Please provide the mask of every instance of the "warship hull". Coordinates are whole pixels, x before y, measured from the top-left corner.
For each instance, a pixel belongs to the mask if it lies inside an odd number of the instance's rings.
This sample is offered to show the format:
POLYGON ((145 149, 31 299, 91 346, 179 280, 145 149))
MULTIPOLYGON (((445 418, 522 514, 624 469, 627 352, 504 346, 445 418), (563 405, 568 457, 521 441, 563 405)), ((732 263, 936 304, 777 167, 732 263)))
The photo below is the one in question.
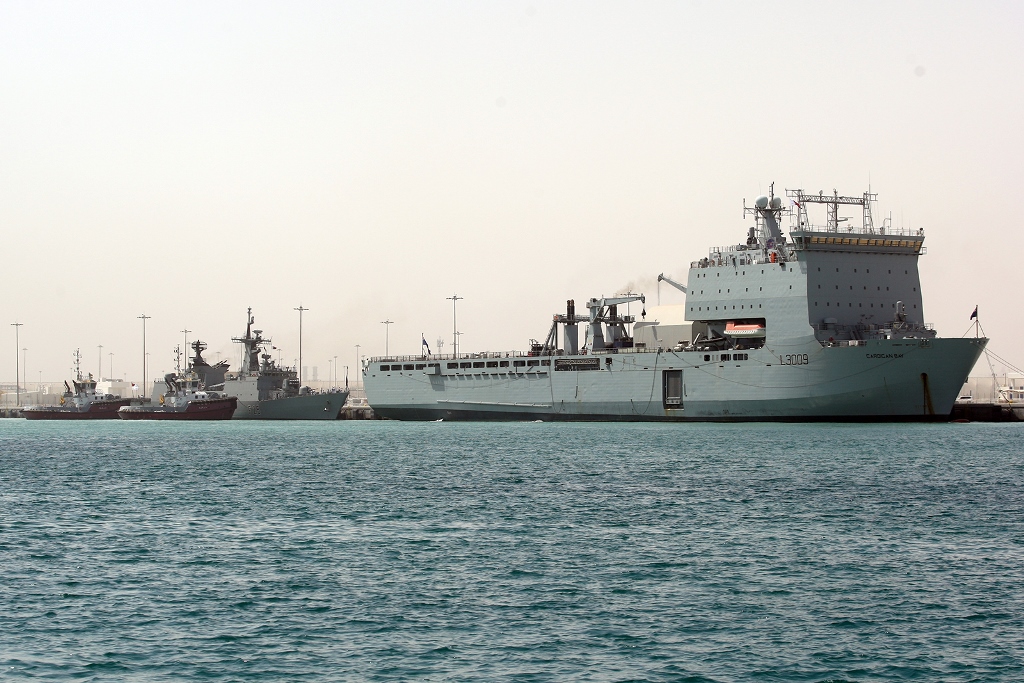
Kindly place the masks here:
POLYGON ((449 358, 371 358, 361 369, 368 402, 380 417, 400 419, 695 421, 946 420, 963 384, 988 342, 986 338, 940 338, 925 317, 917 259, 925 253, 923 229, 894 229, 887 221, 876 227, 871 216, 874 193, 852 196, 787 190, 795 214, 771 188, 769 196, 760 196, 743 214, 755 218, 744 241, 709 249, 707 257, 691 262, 685 285, 661 274, 658 278, 686 294, 681 325, 636 320, 623 305, 646 302, 644 294, 628 293, 587 300, 585 314, 576 314, 575 300, 567 300, 565 314, 555 313, 546 340, 532 340, 527 354, 485 352, 449 358), (824 205, 827 225, 814 226, 806 207, 824 205), (864 222, 859 228, 838 214, 854 206, 864 222), (788 238, 779 223, 786 215, 792 220, 788 238))
POLYGON ((237 408, 234 412, 233 419, 288 420, 337 420, 340 412, 348 397, 348 391, 313 394, 262 400, 249 400, 239 399, 237 408))
POLYGON ((987 339, 909 339, 869 341, 846 345, 823 346, 812 337, 802 344, 788 343, 783 353, 769 348, 746 351, 743 361, 720 360, 722 355, 675 351, 597 354, 538 359, 547 365, 494 370, 450 369, 444 360, 428 370, 380 372, 380 365, 369 364, 363 376, 368 402, 382 418, 413 420, 688 421, 822 421, 947 420, 960 389, 985 346, 987 339), (593 370, 558 370, 559 360, 563 368, 591 366, 593 370))

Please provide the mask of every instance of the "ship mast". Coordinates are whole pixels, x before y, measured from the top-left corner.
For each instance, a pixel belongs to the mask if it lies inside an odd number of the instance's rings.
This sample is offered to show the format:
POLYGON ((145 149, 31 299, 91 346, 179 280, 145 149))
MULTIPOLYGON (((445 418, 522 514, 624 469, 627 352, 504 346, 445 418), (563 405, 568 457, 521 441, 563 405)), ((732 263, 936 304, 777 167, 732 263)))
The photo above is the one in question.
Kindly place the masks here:
POLYGON ((264 339, 261 335, 263 330, 253 330, 254 318, 251 312, 251 307, 247 309, 247 327, 245 336, 238 338, 232 338, 232 341, 242 344, 244 357, 241 367, 241 374, 246 375, 253 373, 258 373, 260 369, 260 364, 259 355, 264 344, 271 341, 268 339, 264 339))

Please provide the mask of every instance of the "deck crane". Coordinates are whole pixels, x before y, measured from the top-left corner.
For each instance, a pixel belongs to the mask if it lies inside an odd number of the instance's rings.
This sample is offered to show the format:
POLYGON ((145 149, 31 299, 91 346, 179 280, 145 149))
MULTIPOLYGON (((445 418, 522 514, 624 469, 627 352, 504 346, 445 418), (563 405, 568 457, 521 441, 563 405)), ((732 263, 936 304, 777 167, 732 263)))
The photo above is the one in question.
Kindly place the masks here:
POLYGON ((658 297, 660 306, 660 283, 664 281, 685 294, 687 292, 687 288, 683 285, 666 276, 662 273, 656 278, 659 284, 658 297))
MULTIPOLYGON (((618 314, 618 305, 625 304, 635 301, 645 302, 645 295, 639 295, 626 295, 614 297, 592 298, 587 302, 589 324, 587 334, 586 347, 593 351, 598 351, 608 348, 633 344, 625 326, 634 322, 635 317, 630 315, 623 316, 618 314)), ((641 315, 646 316, 645 308, 641 315)))

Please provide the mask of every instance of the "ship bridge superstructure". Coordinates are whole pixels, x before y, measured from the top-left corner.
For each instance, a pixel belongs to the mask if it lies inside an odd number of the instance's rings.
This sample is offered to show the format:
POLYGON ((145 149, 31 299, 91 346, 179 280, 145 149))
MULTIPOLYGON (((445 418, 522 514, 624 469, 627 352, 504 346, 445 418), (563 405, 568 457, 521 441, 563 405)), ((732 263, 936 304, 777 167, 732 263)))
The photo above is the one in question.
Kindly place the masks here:
POLYGON ((755 224, 748 229, 745 243, 711 249, 707 257, 691 263, 687 294, 686 319, 728 338, 723 332, 730 325, 764 324, 767 340, 783 341, 812 334, 823 343, 898 337, 934 337, 934 330, 925 322, 917 260, 925 252, 923 230, 892 229, 889 219, 876 226, 871 213, 876 195, 868 191, 859 196, 807 192, 801 189, 787 191, 788 206, 774 192, 757 198, 751 208, 744 203, 744 216, 752 216, 755 224), (823 204, 826 217, 825 225, 813 225, 808 208, 823 204), (861 225, 854 225, 852 217, 839 215, 848 207, 857 207, 861 225), (785 216, 791 221, 788 238, 780 227, 785 216))

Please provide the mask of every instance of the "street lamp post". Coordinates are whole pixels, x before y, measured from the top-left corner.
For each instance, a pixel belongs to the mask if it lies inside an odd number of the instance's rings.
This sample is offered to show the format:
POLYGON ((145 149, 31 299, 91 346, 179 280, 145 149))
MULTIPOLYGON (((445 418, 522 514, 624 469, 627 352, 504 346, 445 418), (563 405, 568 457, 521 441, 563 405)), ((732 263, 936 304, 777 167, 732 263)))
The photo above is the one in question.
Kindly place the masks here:
POLYGON ((108 371, 111 375, 111 379, 115 378, 112 367, 112 362, 113 352, 109 352, 108 355, 109 359, 108 366, 108 371))
POLYGON ((18 370, 17 356, 20 344, 19 337, 20 328, 23 324, 18 322, 11 324, 16 330, 16 396, 17 406, 20 406, 20 376, 18 370))
POLYGON ((337 387, 337 370, 338 366, 337 359, 337 355, 335 355, 334 358, 334 386, 331 388, 333 389, 337 387))
POLYGON ((388 320, 382 321, 386 328, 386 346, 385 357, 389 357, 389 330, 390 324, 393 324, 393 321, 388 320))
POLYGON ((184 328, 182 332, 184 335, 184 345, 183 347, 185 355, 186 365, 186 371, 188 367, 188 355, 187 351, 188 349, 187 338, 187 334, 192 331, 184 328))
POLYGON ((29 382, 27 374, 27 348, 22 348, 22 373, 26 378, 26 393, 28 393, 28 382, 29 382))
POLYGON ((330 384, 333 384, 333 371, 332 360, 328 358, 329 368, 329 375, 328 379, 330 384))
POLYGON ((102 351, 103 345, 101 343, 98 347, 99 351, 98 356, 98 370, 97 381, 103 381, 102 372, 102 351))
POLYGON ((136 317, 142 320, 143 324, 143 373, 142 396, 146 396, 147 374, 147 357, 148 355, 146 351, 146 320, 151 319, 151 317, 144 314, 136 317))
POLYGON ((300 384, 303 378, 302 357, 302 316, 303 312, 310 309, 303 307, 300 303, 300 307, 292 309, 299 312, 299 355, 298 362, 299 366, 298 370, 300 380, 300 384))
POLYGON ((357 354, 357 365, 356 363, 357 372, 359 372, 361 378, 361 356, 360 349, 361 345, 356 343, 355 347, 357 354))
POLYGON ((458 338, 456 310, 457 301, 464 298, 457 295, 454 292, 452 297, 448 297, 445 299, 453 301, 453 347, 454 357, 457 358, 458 354, 458 338))

